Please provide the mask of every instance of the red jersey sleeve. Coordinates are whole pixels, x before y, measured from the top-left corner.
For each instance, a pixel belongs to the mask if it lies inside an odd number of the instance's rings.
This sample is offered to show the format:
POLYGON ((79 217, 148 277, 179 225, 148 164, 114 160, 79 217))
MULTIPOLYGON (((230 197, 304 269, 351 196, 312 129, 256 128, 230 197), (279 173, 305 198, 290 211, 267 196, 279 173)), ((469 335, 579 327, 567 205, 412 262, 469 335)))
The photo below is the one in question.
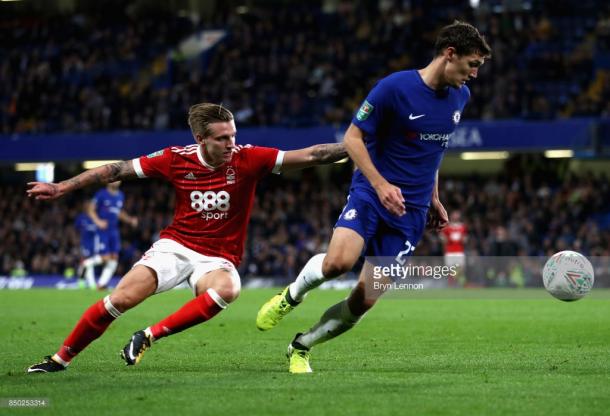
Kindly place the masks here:
POLYGON ((252 173, 258 177, 262 177, 271 172, 275 173, 279 173, 283 162, 284 152, 274 148, 251 146, 246 146, 240 151, 245 151, 247 155, 248 164, 250 167, 252 173))
POLYGON ((141 157, 132 160, 133 166, 136 173, 139 178, 152 177, 171 179, 170 175, 171 169, 171 165, 173 157, 173 153, 170 148, 166 148, 141 157))

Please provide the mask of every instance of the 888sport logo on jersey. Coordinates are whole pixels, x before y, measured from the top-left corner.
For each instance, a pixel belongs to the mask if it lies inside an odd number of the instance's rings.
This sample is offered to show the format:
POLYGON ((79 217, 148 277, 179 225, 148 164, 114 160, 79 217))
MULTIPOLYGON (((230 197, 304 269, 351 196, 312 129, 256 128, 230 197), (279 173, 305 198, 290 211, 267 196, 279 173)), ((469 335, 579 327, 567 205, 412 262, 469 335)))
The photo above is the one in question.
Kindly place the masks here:
POLYGON ((228 219, 228 212, 230 208, 230 194, 225 190, 217 192, 213 191, 207 191, 203 192, 199 191, 194 191, 190 193, 191 207, 197 212, 201 213, 201 217, 205 220, 228 219))

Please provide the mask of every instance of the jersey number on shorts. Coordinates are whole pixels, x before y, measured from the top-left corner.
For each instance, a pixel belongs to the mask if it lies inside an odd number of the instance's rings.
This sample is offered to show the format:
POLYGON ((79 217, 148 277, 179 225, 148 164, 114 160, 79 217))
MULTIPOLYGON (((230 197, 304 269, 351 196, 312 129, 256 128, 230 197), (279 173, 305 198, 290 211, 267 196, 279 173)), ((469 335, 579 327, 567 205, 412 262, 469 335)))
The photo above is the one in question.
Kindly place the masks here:
POLYGON ((408 239, 405 243, 406 248, 398 253, 398 254, 395 259, 400 265, 404 265, 408 256, 415 250, 415 246, 413 246, 408 239))
POLYGON ((217 210, 225 212, 229 210, 230 206, 230 195, 228 192, 224 191, 215 192, 211 191, 202 192, 198 191, 194 191, 190 193, 191 207, 198 212, 205 211, 210 211, 217 210))

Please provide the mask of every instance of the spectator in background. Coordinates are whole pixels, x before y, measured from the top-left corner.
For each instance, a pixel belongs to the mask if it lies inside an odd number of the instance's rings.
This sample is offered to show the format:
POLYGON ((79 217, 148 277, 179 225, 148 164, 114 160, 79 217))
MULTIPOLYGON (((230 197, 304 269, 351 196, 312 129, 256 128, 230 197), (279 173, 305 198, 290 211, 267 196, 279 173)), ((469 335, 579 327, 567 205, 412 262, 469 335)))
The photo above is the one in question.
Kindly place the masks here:
POLYGON ((111 18, 90 5, 71 15, 44 17, 31 13, 21 17, 3 17, 4 53, 0 68, 0 133, 76 131, 84 132, 128 129, 163 130, 182 127, 182 115, 195 98, 203 96, 235 108, 238 120, 252 126, 278 125, 293 126, 349 123, 352 111, 374 81, 401 67, 424 65, 431 39, 449 16, 477 22, 489 33, 491 47, 498 52, 478 84, 473 87, 473 98, 464 116, 468 118, 500 119, 505 118, 546 119, 569 115, 599 115, 607 106, 610 91, 606 86, 600 95, 597 86, 604 83, 603 70, 596 76, 594 54, 605 54, 609 49, 609 12, 596 2, 582 1, 568 16, 553 2, 536 2, 535 11, 518 7, 499 9, 483 4, 475 11, 461 2, 445 2, 441 16, 432 2, 348 2, 321 7, 317 2, 297 2, 284 5, 255 2, 245 14, 221 8, 218 13, 201 22, 168 12, 150 11, 132 15, 127 2, 113 1, 111 18), (228 36, 212 50, 194 59, 179 59, 178 43, 211 27, 225 29, 228 36), (379 63, 390 61, 389 69, 379 63), (221 79, 223 89, 215 81, 221 79), (350 71, 356 65, 360 71, 350 71))

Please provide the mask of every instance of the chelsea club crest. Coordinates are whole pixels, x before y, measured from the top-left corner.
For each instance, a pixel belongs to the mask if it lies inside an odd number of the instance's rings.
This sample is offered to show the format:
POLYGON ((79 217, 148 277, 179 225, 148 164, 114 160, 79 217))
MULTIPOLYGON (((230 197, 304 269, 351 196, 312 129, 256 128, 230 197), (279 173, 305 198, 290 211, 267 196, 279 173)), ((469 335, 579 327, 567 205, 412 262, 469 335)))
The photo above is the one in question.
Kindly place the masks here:
POLYGON ((461 115, 460 111, 455 111, 452 116, 453 123, 457 125, 459 123, 461 116, 461 115))

